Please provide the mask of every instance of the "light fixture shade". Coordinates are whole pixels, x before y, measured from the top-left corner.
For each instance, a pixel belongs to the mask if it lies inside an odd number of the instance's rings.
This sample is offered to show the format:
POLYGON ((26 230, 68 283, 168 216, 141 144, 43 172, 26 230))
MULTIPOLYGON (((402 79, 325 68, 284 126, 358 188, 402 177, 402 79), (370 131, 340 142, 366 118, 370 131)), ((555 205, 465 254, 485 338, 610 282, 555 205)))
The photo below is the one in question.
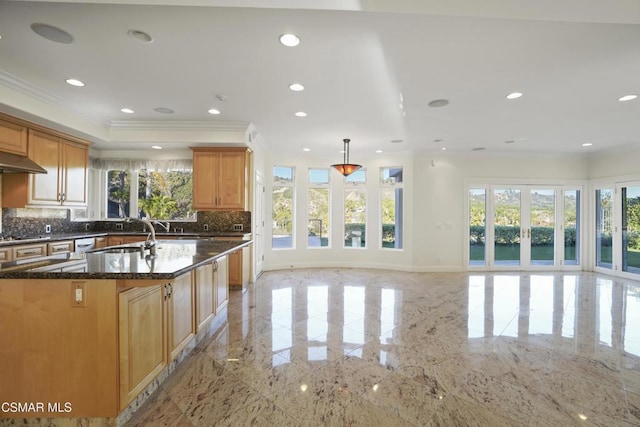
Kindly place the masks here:
POLYGON ((361 165, 349 163, 349 145, 350 139, 343 139, 344 147, 344 155, 342 164, 334 164, 330 166, 334 168, 344 176, 348 176, 362 167, 361 165))

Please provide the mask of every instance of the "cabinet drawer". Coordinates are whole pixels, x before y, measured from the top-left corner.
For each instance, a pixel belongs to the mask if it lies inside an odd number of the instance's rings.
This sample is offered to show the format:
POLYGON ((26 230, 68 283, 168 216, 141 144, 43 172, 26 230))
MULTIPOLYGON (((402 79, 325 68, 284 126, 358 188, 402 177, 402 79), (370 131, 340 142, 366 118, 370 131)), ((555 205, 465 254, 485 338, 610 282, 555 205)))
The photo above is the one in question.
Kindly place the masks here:
POLYGON ((70 240, 71 241, 64 241, 48 243, 47 246, 47 255, 50 255, 73 252, 74 248, 74 242, 70 240))
POLYGON ((35 244, 33 245, 17 246, 13 248, 13 256, 14 260, 24 259, 29 258, 43 256, 47 255, 47 244, 35 244))

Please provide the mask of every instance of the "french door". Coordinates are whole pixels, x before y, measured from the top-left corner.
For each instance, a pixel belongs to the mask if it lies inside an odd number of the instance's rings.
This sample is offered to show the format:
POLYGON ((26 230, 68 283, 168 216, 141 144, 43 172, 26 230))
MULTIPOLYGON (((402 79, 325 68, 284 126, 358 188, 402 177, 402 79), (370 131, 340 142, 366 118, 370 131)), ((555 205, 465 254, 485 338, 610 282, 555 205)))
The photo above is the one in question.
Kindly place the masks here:
POLYGON ((579 251, 580 189, 568 189, 556 186, 504 185, 493 185, 480 188, 469 188, 469 267, 512 270, 529 269, 553 269, 572 265, 579 266, 579 251))

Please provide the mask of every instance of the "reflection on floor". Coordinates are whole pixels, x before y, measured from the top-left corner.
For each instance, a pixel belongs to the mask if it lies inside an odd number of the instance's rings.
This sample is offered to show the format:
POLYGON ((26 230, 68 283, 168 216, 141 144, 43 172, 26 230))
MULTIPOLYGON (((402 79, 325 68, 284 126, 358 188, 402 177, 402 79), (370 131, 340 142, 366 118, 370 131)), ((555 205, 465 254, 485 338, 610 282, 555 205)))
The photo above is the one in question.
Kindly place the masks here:
POLYGON ((237 426, 254 425, 287 426, 345 425, 362 426, 457 426, 472 425, 501 426, 640 425, 640 283, 589 273, 492 274, 458 273, 425 274, 353 269, 311 269, 265 273, 245 294, 233 293, 229 304, 229 321, 220 334, 200 345, 128 424, 133 425, 237 426))

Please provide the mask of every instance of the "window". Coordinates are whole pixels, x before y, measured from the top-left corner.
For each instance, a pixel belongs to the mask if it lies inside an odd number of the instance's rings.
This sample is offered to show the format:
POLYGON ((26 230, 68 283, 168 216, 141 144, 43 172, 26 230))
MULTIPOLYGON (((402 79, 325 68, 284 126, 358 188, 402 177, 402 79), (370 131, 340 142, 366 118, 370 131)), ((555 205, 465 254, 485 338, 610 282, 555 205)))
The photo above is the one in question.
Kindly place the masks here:
POLYGON ((329 177, 329 169, 317 169, 311 168, 309 171, 309 185, 307 203, 308 227, 308 247, 329 247, 330 215, 330 200, 329 177))
POLYGON ((362 248, 366 246, 366 209, 367 205, 366 194, 366 190, 358 187, 366 182, 366 177, 365 170, 358 170, 345 178, 345 195, 344 199, 345 207, 345 236, 344 247, 362 248))
POLYGON ((281 248, 293 248, 294 237, 293 233, 294 219, 294 173, 295 169, 292 167, 274 166, 273 171, 273 189, 272 200, 273 204, 272 211, 272 248, 276 249, 281 248))
POLYGON ((596 189, 596 201, 595 205, 596 210, 595 214, 596 218, 596 267, 612 269, 612 235, 613 227, 612 223, 613 215, 613 189, 605 189, 596 189))
POLYGON ((381 169, 382 188, 381 191, 381 210, 382 228, 381 233, 382 239, 381 244, 382 248, 402 249, 403 245, 403 169, 400 167, 386 167, 381 169))
POLYGON ((136 171, 122 170, 107 170, 106 191, 106 218, 122 218, 132 216, 140 218, 144 217, 162 220, 195 220, 195 213, 192 208, 192 179, 193 175, 191 170, 179 170, 159 171, 148 169, 141 169, 136 171))

